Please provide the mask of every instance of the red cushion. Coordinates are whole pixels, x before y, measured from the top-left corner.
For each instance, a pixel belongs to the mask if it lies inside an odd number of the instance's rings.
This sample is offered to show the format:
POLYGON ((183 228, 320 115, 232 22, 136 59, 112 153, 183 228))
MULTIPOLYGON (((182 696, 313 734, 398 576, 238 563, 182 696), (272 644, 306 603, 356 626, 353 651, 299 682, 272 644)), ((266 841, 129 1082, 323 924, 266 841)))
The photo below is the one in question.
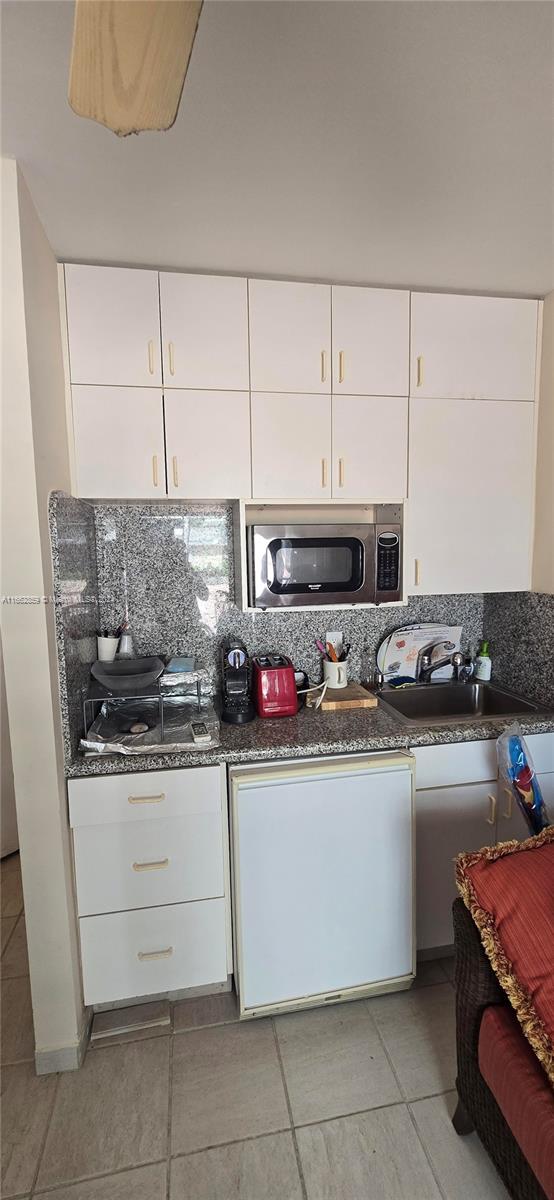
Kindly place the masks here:
POLYGON ((484 1011, 480 1029, 478 1054, 480 1071, 493 1094, 526 1159, 549 1200, 554 1200, 554 1095, 536 1057, 523 1036, 516 1018, 507 1006, 491 1006, 484 1011))
POLYGON ((499 980, 515 1010, 523 1030, 550 1079, 554 1084, 554 826, 523 843, 510 842, 459 857, 457 864, 458 887, 479 929, 484 948, 499 980))

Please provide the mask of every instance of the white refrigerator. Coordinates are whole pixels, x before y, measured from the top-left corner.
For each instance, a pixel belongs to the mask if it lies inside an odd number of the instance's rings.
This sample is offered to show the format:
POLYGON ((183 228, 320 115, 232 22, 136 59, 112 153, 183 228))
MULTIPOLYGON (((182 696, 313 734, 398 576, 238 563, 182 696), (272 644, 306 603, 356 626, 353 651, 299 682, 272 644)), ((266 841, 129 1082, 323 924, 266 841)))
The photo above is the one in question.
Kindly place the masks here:
POLYGON ((242 1018, 409 987, 414 977, 414 758, 404 751, 231 768, 230 775, 235 957, 235 974, 242 1018))

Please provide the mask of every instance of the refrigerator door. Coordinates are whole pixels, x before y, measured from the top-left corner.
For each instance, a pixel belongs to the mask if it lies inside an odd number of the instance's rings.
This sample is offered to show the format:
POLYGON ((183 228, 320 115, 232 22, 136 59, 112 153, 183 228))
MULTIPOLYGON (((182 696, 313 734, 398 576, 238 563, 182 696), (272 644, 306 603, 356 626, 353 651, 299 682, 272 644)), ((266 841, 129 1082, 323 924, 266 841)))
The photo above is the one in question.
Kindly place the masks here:
POLYGON ((241 1016, 298 1006, 384 982, 410 980, 413 973, 413 780, 411 756, 400 753, 372 757, 366 756, 231 772, 232 800, 235 936, 241 1016))

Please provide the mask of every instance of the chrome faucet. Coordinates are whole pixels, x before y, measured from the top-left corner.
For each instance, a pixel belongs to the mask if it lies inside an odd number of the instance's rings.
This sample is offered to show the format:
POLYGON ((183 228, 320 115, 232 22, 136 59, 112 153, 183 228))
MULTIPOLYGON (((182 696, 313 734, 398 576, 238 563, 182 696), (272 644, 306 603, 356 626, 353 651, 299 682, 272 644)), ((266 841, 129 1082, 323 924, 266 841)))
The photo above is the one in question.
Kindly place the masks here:
POLYGON ((454 643, 450 641, 438 641, 422 648, 419 652, 416 667, 416 682, 423 683, 429 683, 434 672, 442 667, 453 664, 457 673, 461 664, 457 661, 458 655, 453 653, 454 643), (441 655, 433 661, 433 654, 441 655))

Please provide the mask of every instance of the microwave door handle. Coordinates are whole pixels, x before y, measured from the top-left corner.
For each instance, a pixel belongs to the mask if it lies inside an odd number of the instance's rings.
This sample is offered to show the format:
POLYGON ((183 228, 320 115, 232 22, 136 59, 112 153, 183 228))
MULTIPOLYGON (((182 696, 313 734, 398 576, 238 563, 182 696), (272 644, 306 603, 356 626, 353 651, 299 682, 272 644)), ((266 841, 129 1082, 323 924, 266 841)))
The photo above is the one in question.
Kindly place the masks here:
POLYGON ((269 549, 266 552, 265 582, 267 587, 270 589, 274 581, 274 570, 273 557, 269 549))

